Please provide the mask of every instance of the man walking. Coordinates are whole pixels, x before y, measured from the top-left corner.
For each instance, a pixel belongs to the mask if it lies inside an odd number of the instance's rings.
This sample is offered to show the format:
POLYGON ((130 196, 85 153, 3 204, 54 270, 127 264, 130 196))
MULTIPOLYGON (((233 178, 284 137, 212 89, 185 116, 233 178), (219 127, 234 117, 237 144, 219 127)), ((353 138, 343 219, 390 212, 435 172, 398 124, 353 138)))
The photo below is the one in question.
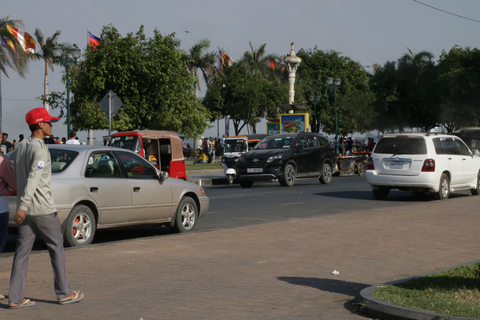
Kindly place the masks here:
POLYGON ((15 155, 14 165, 17 182, 17 211, 13 218, 18 225, 18 239, 12 266, 12 272, 10 280, 9 307, 16 308, 34 306, 35 302, 25 298, 23 294, 25 287, 28 265, 28 258, 35 240, 36 235, 40 234, 47 246, 49 252, 54 273, 54 285, 58 303, 63 304, 75 303, 83 299, 84 295, 81 291, 72 291, 66 277, 65 256, 62 232, 54 204, 51 185, 51 161, 49 151, 43 140, 46 136, 51 136, 52 122, 56 122, 60 118, 51 117, 45 108, 36 108, 27 113, 26 120, 32 133, 30 137, 19 143, 15 155))

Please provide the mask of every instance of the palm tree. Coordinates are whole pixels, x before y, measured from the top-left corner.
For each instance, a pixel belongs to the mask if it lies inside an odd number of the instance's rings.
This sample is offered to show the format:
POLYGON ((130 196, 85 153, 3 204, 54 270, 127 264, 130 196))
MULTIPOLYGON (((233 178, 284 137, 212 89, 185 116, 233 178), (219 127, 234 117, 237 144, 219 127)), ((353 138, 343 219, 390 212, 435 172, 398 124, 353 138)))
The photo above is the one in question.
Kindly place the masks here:
POLYGON ((404 54, 404 56, 399 59, 400 63, 406 63, 415 65, 418 67, 423 66, 430 62, 433 58, 434 57, 432 53, 427 51, 421 51, 417 53, 412 52, 407 46, 407 48, 409 52, 409 54, 404 54))
POLYGON ((215 52, 205 53, 203 52, 210 47, 210 41, 207 39, 202 39, 188 50, 190 52, 184 54, 183 57, 187 64, 188 69, 193 73, 197 80, 195 87, 195 96, 198 97, 198 93, 200 90, 199 73, 198 75, 200 69, 202 73, 205 81, 208 82, 209 75, 216 72, 216 67, 214 66, 217 56, 215 52))
POLYGON ((41 49, 43 53, 36 53, 35 55, 37 59, 43 59, 45 62, 44 88, 44 106, 49 112, 48 97, 48 69, 49 67, 53 73, 54 69, 54 64, 59 64, 55 59, 53 53, 53 49, 57 44, 57 39, 59 38, 61 31, 57 30, 52 36, 48 37, 44 36, 41 30, 37 28, 35 31, 35 35, 37 42, 41 49))
POLYGON ((247 64, 249 72, 256 74, 260 74, 265 76, 269 79, 274 80, 280 82, 280 73, 275 72, 275 70, 270 67, 270 61, 274 61, 277 65, 279 59, 278 56, 266 54, 266 43, 261 45, 257 50, 254 45, 249 41, 250 51, 246 51, 243 56, 241 62, 247 64))
POLYGON ((1 78, 2 73, 9 78, 7 71, 10 68, 16 71, 21 77, 25 78, 25 76, 28 71, 28 64, 30 55, 25 52, 23 45, 19 43, 13 34, 9 32, 6 26, 7 24, 13 27, 17 27, 23 25, 21 20, 10 20, 8 16, 2 19, 0 25, 0 38, 4 44, 7 40, 13 44, 13 48, 8 45, 0 45, 0 116, 0 134, 2 131, 3 110, 2 101, 1 78))

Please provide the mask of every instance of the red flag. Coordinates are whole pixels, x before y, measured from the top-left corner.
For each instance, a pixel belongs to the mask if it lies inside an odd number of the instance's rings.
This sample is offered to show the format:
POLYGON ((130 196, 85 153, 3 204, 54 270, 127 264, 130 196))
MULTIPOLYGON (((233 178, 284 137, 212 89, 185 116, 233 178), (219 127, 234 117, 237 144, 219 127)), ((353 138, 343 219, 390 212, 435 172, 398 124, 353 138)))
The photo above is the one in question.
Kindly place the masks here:
POLYGON ((96 48, 101 42, 101 40, 100 39, 89 32, 88 31, 89 35, 89 43, 92 47, 93 49, 97 50, 97 48, 96 48))
POLYGON ((274 71, 275 69, 276 65, 275 67, 275 61, 274 60, 270 60, 270 69, 271 67, 274 71))

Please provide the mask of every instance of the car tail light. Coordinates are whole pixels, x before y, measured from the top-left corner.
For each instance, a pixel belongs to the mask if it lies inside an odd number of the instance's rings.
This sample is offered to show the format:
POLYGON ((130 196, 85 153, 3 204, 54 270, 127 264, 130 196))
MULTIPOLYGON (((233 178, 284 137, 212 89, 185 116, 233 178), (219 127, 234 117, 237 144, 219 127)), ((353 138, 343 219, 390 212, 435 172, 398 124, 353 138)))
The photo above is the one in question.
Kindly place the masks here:
POLYGON ((435 160, 433 159, 426 159, 423 164, 422 168, 422 172, 434 172, 435 170, 435 160))
POLYGON ((375 170, 374 166, 373 159, 372 157, 368 157, 367 162, 367 170, 375 170))

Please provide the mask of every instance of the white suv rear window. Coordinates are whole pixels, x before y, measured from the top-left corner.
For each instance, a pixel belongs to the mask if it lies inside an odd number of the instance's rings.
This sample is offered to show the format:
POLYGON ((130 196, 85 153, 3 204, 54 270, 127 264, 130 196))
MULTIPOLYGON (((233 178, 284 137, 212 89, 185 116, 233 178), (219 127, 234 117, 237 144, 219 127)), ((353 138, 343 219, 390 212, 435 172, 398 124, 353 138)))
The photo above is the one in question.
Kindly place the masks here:
POLYGON ((398 136, 400 137, 384 137, 380 139, 375 148, 374 153, 379 154, 409 154, 413 155, 420 154, 427 154, 427 149, 424 137, 398 136))

